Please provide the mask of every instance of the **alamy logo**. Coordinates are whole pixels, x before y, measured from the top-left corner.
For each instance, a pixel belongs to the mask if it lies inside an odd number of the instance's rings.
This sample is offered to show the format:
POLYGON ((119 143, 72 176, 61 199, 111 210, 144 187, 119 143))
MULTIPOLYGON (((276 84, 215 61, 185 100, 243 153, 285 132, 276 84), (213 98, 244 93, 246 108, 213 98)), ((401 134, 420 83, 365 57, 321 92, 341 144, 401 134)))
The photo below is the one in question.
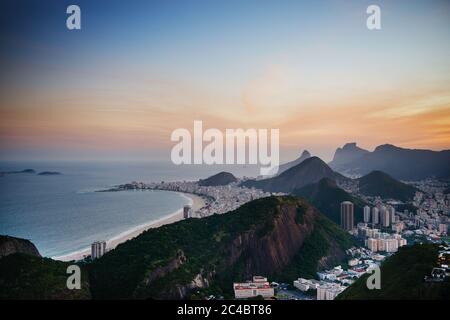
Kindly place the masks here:
POLYGON ((68 279, 67 277, 66 285, 69 290, 77 289, 81 289, 81 270, 79 266, 77 265, 69 265, 66 270, 66 273, 69 274, 68 279))
POLYGON ((279 129, 270 129, 270 145, 269 142, 269 129, 226 129, 224 135, 220 130, 212 128, 203 131, 203 125, 202 121, 195 120, 194 125, 193 139, 189 130, 183 128, 179 128, 173 131, 171 135, 171 141, 179 142, 172 148, 171 155, 171 159, 173 163, 178 165, 183 164, 247 164, 260 165, 260 175, 270 175, 278 173, 279 159, 279 129))
POLYGON ((367 18, 366 23, 366 25, 369 30, 380 30, 381 28, 381 10, 379 6, 375 5, 371 5, 367 7, 366 13, 371 15, 367 18))
POLYGON ((67 18, 66 23, 66 27, 70 30, 80 30, 81 28, 81 10, 79 6, 77 5, 69 5, 66 10, 66 14, 70 14, 67 18))
POLYGON ((381 289, 381 272, 379 267, 375 267, 370 270, 367 271, 372 274, 367 278, 366 285, 369 290, 378 289, 378 290, 381 289))

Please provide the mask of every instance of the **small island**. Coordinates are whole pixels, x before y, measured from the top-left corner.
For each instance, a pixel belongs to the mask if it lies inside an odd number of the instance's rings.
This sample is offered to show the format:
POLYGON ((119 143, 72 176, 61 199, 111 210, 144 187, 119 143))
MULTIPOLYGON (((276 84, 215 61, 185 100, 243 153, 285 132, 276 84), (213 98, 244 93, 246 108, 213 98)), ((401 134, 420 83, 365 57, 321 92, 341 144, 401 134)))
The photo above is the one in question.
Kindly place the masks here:
POLYGON ((36 173, 36 171, 32 169, 23 169, 25 170, 17 171, 10 171, 0 172, 0 175, 15 174, 32 174, 36 173))
POLYGON ((54 175, 59 175, 63 174, 61 172, 53 171, 43 171, 38 173, 33 169, 23 169, 25 170, 15 171, 6 171, 0 172, 0 176, 10 175, 25 174, 34 174, 43 176, 54 175))
POLYGON ((40 175, 61 175, 61 173, 60 172, 52 171, 44 171, 37 174, 40 175))

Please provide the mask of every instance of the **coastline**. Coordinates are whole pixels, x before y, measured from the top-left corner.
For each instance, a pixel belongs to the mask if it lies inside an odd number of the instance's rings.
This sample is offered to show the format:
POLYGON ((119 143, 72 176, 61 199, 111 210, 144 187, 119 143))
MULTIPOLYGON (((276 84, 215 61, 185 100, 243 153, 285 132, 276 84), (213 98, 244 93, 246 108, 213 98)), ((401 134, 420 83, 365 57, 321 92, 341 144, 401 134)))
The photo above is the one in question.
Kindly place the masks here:
MULTIPOLYGON (((114 249, 120 244, 125 242, 138 236, 143 232, 152 228, 156 228, 182 220, 183 220, 183 208, 180 208, 179 210, 156 220, 154 220, 125 231, 107 240, 106 241, 106 245, 107 251, 114 249)), ((75 261, 83 259, 89 255, 90 255, 90 246, 81 250, 64 255, 51 257, 52 259, 62 261, 75 261)), ((194 213, 196 211, 205 205, 205 200, 201 197, 197 195, 188 193, 176 192, 189 200, 194 213)))

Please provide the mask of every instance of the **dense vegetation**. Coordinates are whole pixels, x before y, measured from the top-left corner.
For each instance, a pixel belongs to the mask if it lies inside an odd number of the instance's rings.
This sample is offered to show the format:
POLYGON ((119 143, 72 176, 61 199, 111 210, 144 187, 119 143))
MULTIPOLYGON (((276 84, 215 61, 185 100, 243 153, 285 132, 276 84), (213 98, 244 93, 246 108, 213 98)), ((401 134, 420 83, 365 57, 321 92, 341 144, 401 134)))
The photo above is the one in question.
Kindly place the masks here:
POLYGON ((311 184, 299 189, 294 190, 293 194, 304 197, 305 198, 325 215, 333 221, 338 224, 340 223, 340 204, 344 201, 351 201, 354 205, 355 222, 361 222, 363 219, 363 208, 365 204, 363 200, 353 196, 337 186, 333 180, 325 178, 315 184, 311 184))
MULTIPOLYGON (((262 239, 274 229, 274 217, 281 214, 278 206, 292 202, 299 206, 296 218, 297 223, 303 223, 304 207, 310 206, 306 201, 293 197, 271 197, 253 201, 244 205, 235 211, 222 215, 217 215, 202 219, 190 219, 145 232, 137 238, 121 245, 95 262, 90 266, 91 284, 94 298, 137 298, 154 297, 161 298, 170 297, 174 290, 182 290, 199 274, 209 278, 209 289, 204 289, 205 293, 210 292, 220 293, 227 297, 232 296, 232 282, 249 280, 244 274, 246 259, 245 254, 231 264, 226 265, 230 254, 229 250, 231 242, 240 236, 244 236, 250 232, 255 232, 258 237, 262 239), (180 251, 185 255, 186 261, 179 267, 152 281, 150 285, 144 285, 146 277, 162 270, 174 260, 180 251)), ((284 272, 268 274, 274 280, 285 278, 288 273, 291 280, 301 275, 314 274, 317 270, 319 260, 331 250, 331 243, 339 243, 338 246, 347 247, 351 244, 348 236, 328 219, 319 214, 319 218, 314 223, 314 231, 307 240, 297 256, 284 272)))
POLYGON ((400 200, 405 202, 412 200, 416 192, 416 188, 401 182, 393 178, 387 174, 380 171, 374 171, 358 179, 359 185, 359 189, 362 194, 369 196, 379 196, 385 199, 395 199, 400 200))
POLYGON ((81 290, 68 290, 66 284, 68 274, 66 273, 69 263, 62 262, 21 253, 16 253, 7 256, 0 259, 0 300, 3 299, 90 299, 90 294, 87 273, 82 268, 81 277, 81 290))
POLYGON ((146 231, 136 238, 125 242, 96 261, 82 264, 82 290, 67 290, 66 285, 68 263, 19 253, 12 254, 0 259, 0 298, 20 299, 114 299, 153 298, 157 299, 178 298, 202 298, 210 294, 222 295, 226 298, 233 298, 232 283, 247 280, 260 272, 274 281, 291 281, 300 276, 313 277, 318 269, 340 262, 345 256, 345 249, 352 244, 350 237, 337 226, 303 199, 291 196, 261 198, 248 203, 230 213, 199 219, 189 219, 146 231))
POLYGON ((189 219, 147 231, 134 240, 126 242, 93 263, 92 270, 93 295, 97 297, 125 298, 132 297, 146 273, 166 265, 175 258, 178 250, 182 250, 189 259, 182 267, 159 280, 155 281, 150 288, 138 290, 142 295, 149 296, 155 295, 164 287, 171 287, 191 281, 200 270, 216 264, 223 249, 223 245, 244 231, 255 229, 262 223, 267 222, 265 229, 269 230, 278 201, 274 198, 258 201, 242 206, 237 214, 216 215, 203 219, 189 219))
POLYGON ((366 282, 369 275, 364 275, 337 297, 343 300, 352 299, 362 300, 383 299, 446 299, 450 299, 450 281, 442 282, 428 282, 424 281, 424 277, 430 275, 432 268, 436 266, 438 254, 438 246, 431 244, 417 244, 413 246, 401 247, 397 253, 386 260, 381 267, 381 290, 371 290, 367 289, 366 282))

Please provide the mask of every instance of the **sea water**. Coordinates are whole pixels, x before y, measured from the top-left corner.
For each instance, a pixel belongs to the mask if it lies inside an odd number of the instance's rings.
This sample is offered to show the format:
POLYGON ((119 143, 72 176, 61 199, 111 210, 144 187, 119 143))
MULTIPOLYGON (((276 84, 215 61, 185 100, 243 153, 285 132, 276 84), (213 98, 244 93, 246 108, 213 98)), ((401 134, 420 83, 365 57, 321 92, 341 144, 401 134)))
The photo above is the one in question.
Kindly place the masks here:
MULTIPOLYGON (((42 175, 25 173, 0 175, 0 234, 13 236, 31 240, 43 256, 53 257, 69 254, 86 248, 95 240, 108 240, 126 231, 174 213, 189 203, 189 199, 177 193, 164 191, 95 192, 115 185, 135 181, 151 182, 156 181, 195 180, 218 172, 222 168, 208 167, 186 167, 163 163, 129 162, 0 162, 0 172, 17 171, 30 168, 38 173, 44 171, 59 171, 62 175, 42 175)), ((241 176, 248 170, 244 167, 233 167, 229 170, 241 176)))

